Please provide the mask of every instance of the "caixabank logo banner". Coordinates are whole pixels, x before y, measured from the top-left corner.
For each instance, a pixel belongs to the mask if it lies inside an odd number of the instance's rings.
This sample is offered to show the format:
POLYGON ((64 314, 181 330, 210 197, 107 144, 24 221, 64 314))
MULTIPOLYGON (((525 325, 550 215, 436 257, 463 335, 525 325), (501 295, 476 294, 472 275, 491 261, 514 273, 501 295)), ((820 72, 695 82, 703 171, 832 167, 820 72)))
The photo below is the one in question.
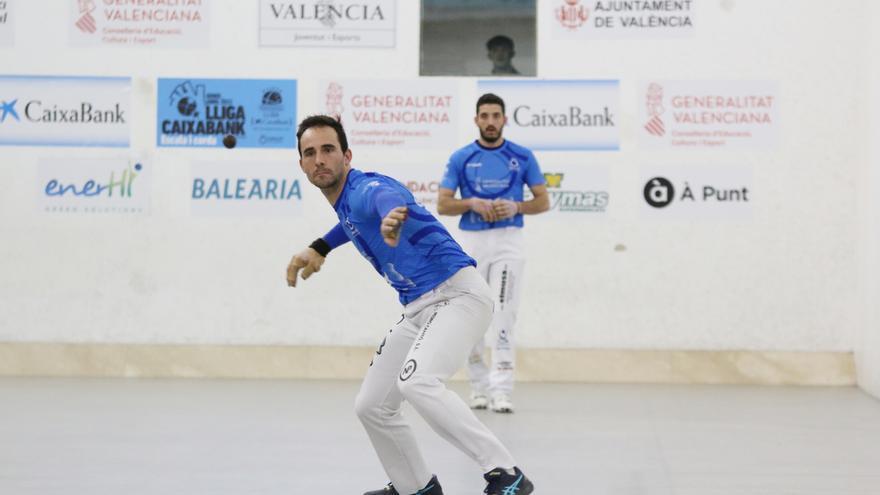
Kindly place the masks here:
POLYGON ((545 80, 537 81, 485 80, 478 82, 478 94, 493 93, 500 95, 505 101, 508 120, 504 133, 510 140, 535 150, 561 151, 568 150, 597 151, 616 151, 620 149, 619 114, 619 80, 545 80))
POLYGON ((66 76, 0 76, 0 145, 31 146, 70 146, 129 147, 131 79, 127 78, 117 78, 66 76))
POLYGON ((151 166, 145 161, 127 157, 79 158, 58 157, 40 159, 38 166, 38 181, 37 185, 38 209, 48 213, 87 214, 148 214, 150 206, 151 166))
POLYGON ((295 148, 297 82, 293 80, 205 79, 159 79, 157 108, 157 145, 161 147, 200 147, 295 148))

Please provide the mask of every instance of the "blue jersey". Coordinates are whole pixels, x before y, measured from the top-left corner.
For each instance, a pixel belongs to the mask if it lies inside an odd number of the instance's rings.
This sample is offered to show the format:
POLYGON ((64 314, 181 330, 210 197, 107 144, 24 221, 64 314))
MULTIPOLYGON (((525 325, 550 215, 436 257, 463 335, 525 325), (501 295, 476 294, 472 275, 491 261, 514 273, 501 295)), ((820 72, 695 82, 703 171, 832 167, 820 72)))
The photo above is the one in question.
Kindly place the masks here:
POLYGON ((334 206, 341 225, 358 250, 399 294, 400 303, 406 304, 434 288, 464 267, 476 265, 475 261, 467 255, 439 221, 417 202, 407 188, 392 178, 374 173, 365 173, 352 168, 348 174, 344 188, 334 206), (381 209, 405 205, 408 210, 408 217, 401 230, 399 245, 393 248, 384 243, 380 230, 381 220, 387 212, 381 209), (398 202, 389 206, 388 197, 398 202))
MULTIPOLYGON (((476 141, 456 151, 450 158, 440 187, 453 190, 460 189, 462 199, 474 197, 490 200, 500 198, 519 202, 523 200, 523 185, 533 186, 545 184, 545 180, 536 159, 531 151, 506 139, 498 148, 486 148, 476 141)), ((474 231, 513 226, 523 227, 523 214, 518 214, 511 218, 494 222, 485 222, 477 212, 470 211, 463 214, 459 224, 461 229, 474 231)))

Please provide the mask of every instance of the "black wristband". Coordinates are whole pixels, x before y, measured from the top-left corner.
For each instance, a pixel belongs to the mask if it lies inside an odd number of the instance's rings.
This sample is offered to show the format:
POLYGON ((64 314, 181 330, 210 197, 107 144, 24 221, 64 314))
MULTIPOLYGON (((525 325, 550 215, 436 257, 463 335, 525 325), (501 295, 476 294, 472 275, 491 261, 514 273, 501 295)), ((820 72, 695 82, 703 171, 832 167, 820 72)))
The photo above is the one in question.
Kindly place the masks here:
POLYGON ((319 254, 325 258, 331 250, 330 245, 322 238, 318 238, 309 245, 309 247, 315 250, 319 254))

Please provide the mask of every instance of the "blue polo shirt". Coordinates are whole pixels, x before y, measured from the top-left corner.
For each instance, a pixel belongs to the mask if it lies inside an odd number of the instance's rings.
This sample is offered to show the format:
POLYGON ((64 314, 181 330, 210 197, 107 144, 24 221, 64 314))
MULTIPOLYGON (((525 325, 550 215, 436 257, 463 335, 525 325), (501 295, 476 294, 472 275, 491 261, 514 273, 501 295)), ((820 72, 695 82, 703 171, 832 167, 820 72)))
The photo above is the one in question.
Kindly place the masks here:
POLYGON ((334 242, 326 237, 341 237, 340 231, 344 231, 345 236, 352 241, 358 250, 399 294, 400 302, 405 305, 434 288, 464 267, 476 265, 444 227, 427 209, 417 202, 409 190, 395 179, 376 173, 366 173, 352 168, 348 174, 344 187, 334 206, 340 223, 324 238, 334 247, 341 242, 334 242), (380 230, 381 222, 388 212, 399 206, 407 206, 408 217, 400 232, 400 241, 397 247, 391 247, 384 243, 380 230))
MULTIPOLYGON (((524 185, 532 186, 545 184, 545 180, 535 157, 531 150, 505 139, 502 145, 496 148, 486 148, 476 141, 456 151, 449 159, 440 187, 452 190, 460 189, 461 199, 474 197, 491 200, 500 198, 519 202, 523 201, 524 185)), ((463 230, 477 231, 511 226, 522 227, 524 222, 522 213, 510 218, 494 222, 485 222, 477 212, 469 211, 462 215, 459 226, 463 230)))

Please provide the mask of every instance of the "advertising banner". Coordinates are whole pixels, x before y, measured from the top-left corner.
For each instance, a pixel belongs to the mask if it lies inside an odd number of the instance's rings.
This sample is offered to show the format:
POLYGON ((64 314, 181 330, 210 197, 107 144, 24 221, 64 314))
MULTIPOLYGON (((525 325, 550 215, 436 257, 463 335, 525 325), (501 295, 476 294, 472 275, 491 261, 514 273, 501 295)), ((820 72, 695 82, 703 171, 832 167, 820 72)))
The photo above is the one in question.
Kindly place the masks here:
POLYGON ((76 146, 129 147, 131 82, 129 78, 31 76, 30 76, 0 76, 0 145, 33 146, 76 146))
POLYGON ((375 147, 393 149, 411 149, 416 150, 430 148, 451 149, 456 146, 457 130, 460 123, 458 85, 438 80, 391 81, 387 80, 336 80, 321 82, 319 98, 326 114, 340 117, 352 147, 375 147))
POLYGON ((437 212, 437 202, 439 185, 444 171, 444 164, 437 164, 436 166, 426 165, 398 164, 377 164, 377 166, 364 169, 387 175, 401 182, 413 195, 417 202, 421 203, 436 216, 437 212))
POLYGON ((151 181, 152 167, 144 161, 126 157, 106 158, 42 158, 38 164, 37 205, 41 211, 49 213, 102 214, 106 213, 121 214, 148 214, 150 209, 151 181))
POLYGON ((157 145, 175 147, 203 147, 296 148, 296 105, 297 82, 293 80, 205 79, 159 79, 157 108, 157 145))
POLYGON ((478 94, 493 93, 504 99, 508 120, 504 135, 511 140, 534 150, 560 150, 615 151, 620 149, 619 122, 619 80, 541 80, 531 81, 517 80, 485 80, 478 82, 478 94))
MULTIPOLYGON (((610 174, 609 168, 605 166, 587 166, 576 163, 567 163, 553 166, 541 165, 550 201, 550 210, 544 214, 550 218, 605 218, 611 207, 610 174)), ((525 199, 529 200, 533 197, 526 187, 525 199)))
POLYGON ((664 0, 660 1, 644 0, 619 1, 614 0, 551 0, 545 4, 552 12, 547 12, 552 20, 550 24, 551 37, 555 39, 570 40, 609 39, 655 39, 692 37, 695 33, 697 0, 664 0))
POLYGON ((294 2, 282 2, 267 0, 260 0, 259 31, 259 46, 304 47, 327 47, 354 48, 361 47, 394 48, 396 40, 396 0, 336 1, 331 2, 324 0, 305 0, 294 2))
POLYGON ((296 163, 292 162, 240 162, 219 161, 215 162, 196 162, 191 165, 191 178, 190 197, 191 211, 194 216, 241 216, 264 217, 293 217, 301 214, 303 189, 312 188, 296 163))
POLYGON ((710 219, 729 220, 747 220, 752 218, 752 204, 755 200, 752 168, 743 166, 726 166, 680 165, 647 167, 642 169, 641 179, 642 217, 651 219, 702 220, 710 219))
POLYGON ((779 100, 775 83, 758 81, 656 81, 643 83, 640 91, 638 136, 640 145, 647 149, 765 149, 774 147, 777 143, 779 134, 779 100))
POLYGON ((191 49, 208 47, 210 42, 210 0, 137 1, 99 0, 67 0, 70 6, 69 35, 71 46, 108 46, 191 49))

